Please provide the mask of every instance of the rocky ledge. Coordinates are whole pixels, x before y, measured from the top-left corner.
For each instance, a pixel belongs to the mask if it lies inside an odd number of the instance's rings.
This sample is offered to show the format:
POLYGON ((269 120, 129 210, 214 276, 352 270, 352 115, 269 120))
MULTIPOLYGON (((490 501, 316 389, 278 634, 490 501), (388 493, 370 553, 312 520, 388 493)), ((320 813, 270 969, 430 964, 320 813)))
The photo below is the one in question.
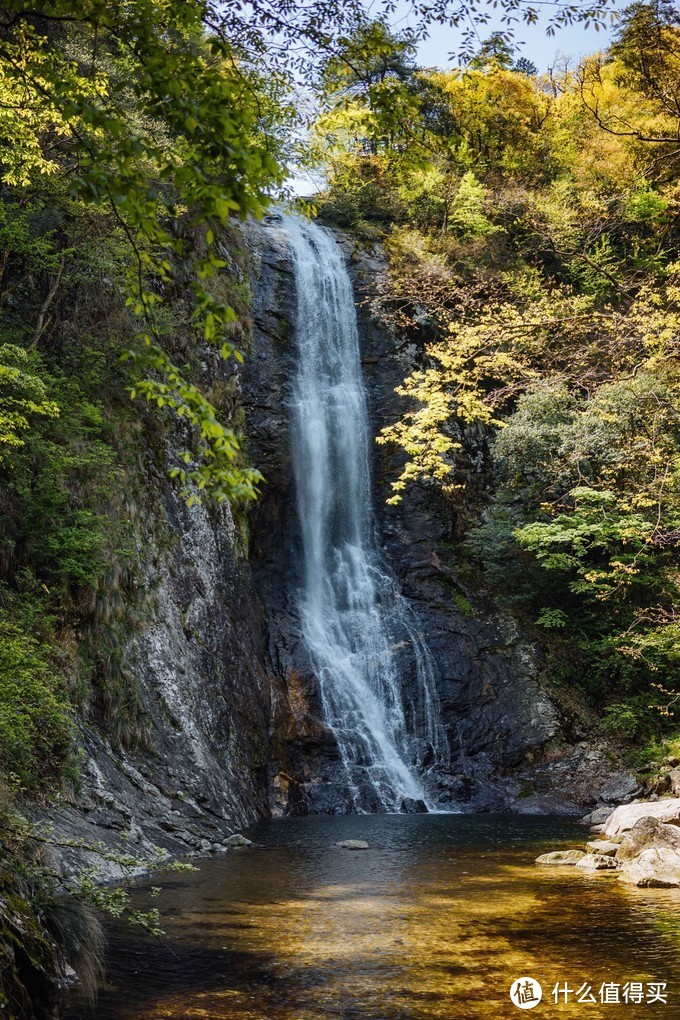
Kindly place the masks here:
POLYGON ((680 888, 680 798, 668 798, 655 801, 639 801, 620 806, 611 812, 600 809, 583 819, 597 837, 586 844, 584 851, 574 849, 550 852, 537 857, 536 864, 544 866, 570 866, 589 871, 615 872, 622 882, 641 887, 680 888))

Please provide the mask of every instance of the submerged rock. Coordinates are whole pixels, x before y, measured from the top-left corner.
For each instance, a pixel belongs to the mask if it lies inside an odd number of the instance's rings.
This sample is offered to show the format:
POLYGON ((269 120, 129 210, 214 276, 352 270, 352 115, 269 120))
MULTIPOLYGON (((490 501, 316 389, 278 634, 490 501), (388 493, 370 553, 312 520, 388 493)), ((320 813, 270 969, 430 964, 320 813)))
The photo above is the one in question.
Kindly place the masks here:
POLYGON ((582 850, 573 849, 573 850, 554 851, 539 856, 535 862, 536 864, 553 866, 562 865, 575 865, 586 856, 582 850))
POLYGON ((643 850, 635 859, 624 863, 620 877, 623 882, 641 887, 680 887, 680 854, 670 849, 661 847, 643 850))
POLYGON ((348 839, 336 843, 335 845, 342 848, 354 850, 364 849, 368 849, 369 845, 366 841, 354 839, 348 839))
POLYGON ((238 833, 235 833, 224 840, 224 845, 228 847, 240 847, 251 846, 254 844, 249 839, 238 833))

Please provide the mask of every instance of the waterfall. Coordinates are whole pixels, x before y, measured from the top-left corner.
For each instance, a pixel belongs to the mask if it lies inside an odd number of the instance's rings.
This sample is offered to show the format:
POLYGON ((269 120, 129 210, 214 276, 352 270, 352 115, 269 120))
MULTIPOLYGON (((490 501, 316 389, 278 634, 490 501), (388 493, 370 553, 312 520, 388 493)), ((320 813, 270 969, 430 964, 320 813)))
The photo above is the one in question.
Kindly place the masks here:
POLYGON ((300 609, 303 636, 319 681, 325 720, 335 734, 355 810, 403 810, 409 801, 423 801, 431 808, 424 781, 426 768, 445 758, 447 745, 440 719, 432 662, 409 607, 380 556, 377 545, 371 498, 368 416, 360 363, 358 330, 353 291, 342 252, 329 231, 291 215, 285 227, 293 255, 297 294, 296 336, 297 368, 293 385, 293 461, 302 543, 303 574, 300 609))

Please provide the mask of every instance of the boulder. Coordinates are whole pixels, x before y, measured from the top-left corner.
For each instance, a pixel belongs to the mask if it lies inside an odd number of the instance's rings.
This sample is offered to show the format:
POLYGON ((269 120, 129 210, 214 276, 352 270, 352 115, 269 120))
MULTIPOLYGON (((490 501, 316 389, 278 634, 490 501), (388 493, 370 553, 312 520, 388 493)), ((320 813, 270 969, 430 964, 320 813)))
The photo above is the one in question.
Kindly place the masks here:
POLYGON ((670 849, 661 847, 643 850, 637 857, 623 864, 620 877, 623 882, 641 887, 680 887, 680 854, 670 849))
POLYGON ((569 817, 578 816, 581 811, 578 805, 571 801, 552 795, 531 795, 517 800, 510 808, 513 813, 524 815, 555 815, 569 817))
POLYGON ((576 867, 586 870, 616 870, 619 866, 618 862, 613 857, 595 853, 589 853, 584 856, 576 863, 576 867))
POLYGON ((368 849, 369 845, 366 841, 355 839, 347 839, 336 843, 336 846, 351 850, 368 849))
POLYGON ((680 825, 680 798, 673 798, 654 802, 646 801, 623 805, 615 809, 606 823, 603 832, 604 836, 608 838, 630 830, 643 817, 653 817, 670 824, 680 825))
POLYGON ((401 804, 401 811, 404 813, 427 813, 428 809, 423 799, 403 798, 401 804))
POLYGON ((574 849, 575 850, 565 850, 549 852, 538 857, 535 862, 536 864, 552 866, 571 866, 575 865, 586 856, 582 851, 574 849))
POLYGON ((614 810, 614 807, 604 806, 596 809, 581 819, 581 824, 590 826, 603 825, 606 823, 614 810))
POLYGON ((594 854, 609 857, 614 857, 619 849, 619 845, 618 843, 606 840, 594 840, 586 844, 586 849, 588 853, 592 855, 594 854))
POLYGON ((664 848, 672 850, 680 855, 680 827, 676 825, 669 825, 654 817, 643 817, 625 835, 617 850, 616 856, 619 861, 632 860, 645 850, 652 848, 664 848))
POLYGON ((672 793, 674 797, 680 797, 680 767, 674 767, 668 775, 669 787, 670 792, 672 793))
POLYGON ((225 847, 244 847, 253 845, 252 841, 251 841, 239 833, 235 833, 227 838, 224 842, 225 847))
POLYGON ((635 776, 631 773, 626 772, 622 772, 612 777, 610 781, 604 788, 600 790, 599 799, 606 803, 614 802, 621 803, 629 803, 635 796, 640 794, 641 788, 635 776))

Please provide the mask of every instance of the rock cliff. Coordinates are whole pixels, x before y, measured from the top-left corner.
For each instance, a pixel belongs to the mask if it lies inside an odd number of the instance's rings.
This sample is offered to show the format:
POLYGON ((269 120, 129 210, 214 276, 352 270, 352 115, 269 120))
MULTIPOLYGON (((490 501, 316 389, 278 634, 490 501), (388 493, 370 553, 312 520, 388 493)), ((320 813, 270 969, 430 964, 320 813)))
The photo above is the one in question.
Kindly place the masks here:
MULTIPOLYGON (((267 813, 346 812, 349 801, 334 735, 322 721, 319 689, 301 638, 296 598, 299 585, 300 535, 296 517, 289 431, 289 399, 296 354, 293 333, 296 297, 292 263, 281 224, 273 216, 268 223, 244 226, 253 264, 253 341, 243 370, 209 367, 208 372, 229 374, 245 410, 249 458, 266 476, 261 497, 249 513, 249 557, 239 556, 235 524, 228 508, 187 507, 158 472, 149 487, 137 538, 148 607, 145 620, 131 636, 125 654, 127 668, 135 675, 149 722, 149 746, 132 751, 111 745, 95 726, 82 728, 83 783, 79 793, 50 813, 57 832, 84 841, 99 839, 114 845, 124 835, 134 851, 160 846, 177 855, 221 846, 230 833, 267 813)), ((376 524, 385 558, 411 603, 433 657, 451 754, 451 767, 433 776, 434 792, 442 804, 465 810, 516 809, 523 786, 516 775, 559 730, 558 711, 536 683, 538 653, 510 620, 483 599, 468 596, 445 565, 452 537, 450 520, 433 490, 415 488, 398 507, 385 506, 389 478, 395 476, 391 450, 375 445, 373 466, 376 524)), ((394 389, 415 363, 417 352, 387 330, 371 312, 371 288, 382 267, 378 257, 356 252, 351 241, 338 235, 345 249, 357 296, 364 369, 373 434, 400 413, 394 389)), ((544 796, 532 809, 547 810, 556 805, 544 796)), ((530 782, 541 790, 540 775, 534 771, 530 782)))
MULTIPOLYGON (((267 668, 272 682, 273 706, 270 769, 274 810, 284 812, 344 810, 346 794, 338 780, 338 754, 332 734, 319 721, 319 693, 302 643, 295 602, 300 546, 292 482, 288 400, 295 356, 293 337, 295 294, 293 270, 283 231, 273 216, 268 226, 250 224, 248 234, 255 261, 255 291, 253 347, 245 375, 244 391, 251 456, 267 478, 262 497, 252 515, 251 565, 267 619, 267 668)), ((471 808, 507 807, 520 791, 519 783, 499 780, 499 774, 523 762, 531 749, 541 746, 558 731, 558 712, 536 683, 537 655, 512 622, 484 603, 463 613, 455 605, 456 582, 444 567, 444 545, 451 541, 450 524, 433 491, 417 488, 397 507, 386 507, 387 483, 395 475, 390 452, 376 444, 373 467, 376 519, 385 558, 413 606, 434 659, 453 763, 451 770, 439 776, 438 795, 443 803, 456 802, 471 808)), ((416 352, 384 328, 371 313, 371 287, 382 268, 378 259, 355 251, 350 239, 337 235, 345 248, 357 297, 362 353, 373 435, 400 413, 395 389, 415 363, 416 352)))
MULTIPOLYGON (((145 747, 130 750, 114 745, 102 735, 103 727, 83 726, 81 736, 85 758, 82 768, 83 782, 78 794, 49 812, 57 833, 82 842, 100 840, 115 846, 123 836, 131 852, 142 856, 154 845, 176 854, 205 850, 267 813, 268 726, 270 706, 269 682, 262 668, 262 613, 247 563, 238 556, 235 525, 228 507, 187 506, 158 473, 146 490, 144 511, 136 532, 142 576, 137 582, 145 591, 145 617, 130 636, 125 653, 125 667, 135 678, 149 736, 145 747)), ((82 854, 65 852, 66 862, 82 854)))

